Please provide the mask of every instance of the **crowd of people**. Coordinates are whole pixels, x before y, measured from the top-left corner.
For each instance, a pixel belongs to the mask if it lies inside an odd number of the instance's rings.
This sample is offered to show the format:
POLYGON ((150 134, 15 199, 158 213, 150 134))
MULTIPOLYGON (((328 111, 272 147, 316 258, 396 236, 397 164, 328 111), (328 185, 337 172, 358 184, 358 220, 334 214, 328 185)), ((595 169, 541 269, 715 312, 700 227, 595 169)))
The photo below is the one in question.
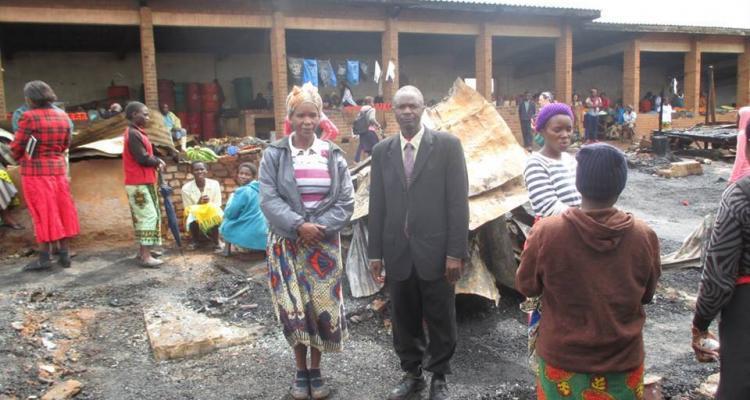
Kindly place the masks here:
MULTIPOLYGON (((592 88, 587 96, 583 99, 579 93, 574 93, 569 105, 573 113, 573 141, 579 140, 584 144, 596 143, 603 137, 625 141, 630 141, 634 140, 638 113, 661 113, 661 121, 663 130, 671 128, 673 113, 684 110, 684 95, 665 96, 663 100, 660 96, 648 92, 638 105, 624 104, 621 100, 613 101, 603 92, 599 92, 598 88, 592 88)), ((551 92, 543 92, 533 95, 525 91, 516 101, 518 114, 524 146, 530 154, 536 142, 538 148, 543 145, 543 138, 541 134, 535 134, 535 121, 538 113, 546 104, 557 102, 551 92)))
MULTIPOLYGON (((529 347, 539 399, 594 398, 643 399, 645 304, 652 300, 661 273, 659 239, 646 223, 615 206, 627 183, 628 171, 624 153, 607 143, 588 143, 573 156, 569 152, 578 118, 574 109, 543 92, 534 102, 529 94, 518 106, 523 113, 524 145, 533 140, 531 130, 538 133, 540 149, 529 156, 523 175, 536 219, 525 245, 515 280, 517 290, 529 298, 522 308, 529 313, 529 347)), ((268 286, 280 328, 293 351, 295 370, 289 394, 295 399, 325 399, 332 390, 322 371, 323 353, 343 351, 348 335, 343 292, 343 269, 340 234, 354 212, 354 189, 343 149, 316 134, 323 118, 323 100, 314 86, 293 87, 285 102, 291 132, 265 149, 259 168, 249 162, 238 165, 237 188, 224 207, 220 183, 210 178, 205 163, 192 163, 193 179, 180 188, 192 248, 206 244, 228 256, 234 248, 265 251, 268 270, 268 286)), ((371 156, 367 253, 373 280, 384 284, 391 301, 393 347, 404 373, 387 397, 392 400, 408 399, 428 386, 425 371, 430 373, 429 399, 450 399, 447 376, 458 339, 454 291, 468 257, 469 216, 467 167, 460 139, 450 133, 431 130, 422 124, 425 100, 417 87, 405 86, 397 91, 391 104, 400 132, 362 150, 371 156)), ((714 231, 710 240, 692 328, 692 346, 699 361, 721 361, 720 399, 750 399, 750 384, 746 379, 750 325, 744 313, 750 298, 750 185, 750 153, 745 151, 750 133, 750 106, 739 110, 739 150, 731 184, 723 194, 714 231), (719 341, 707 328, 721 312, 719 341)), ((72 126, 65 112, 53 106, 57 96, 45 82, 32 81, 24 89, 28 110, 21 113, 13 142, 0 156, 20 165, 21 180, 40 254, 25 270, 51 269, 53 255, 64 269, 71 266, 69 242, 80 230, 70 188, 65 153, 71 142, 72 126)), ((140 247, 137 260, 144 269, 161 267, 160 173, 166 164, 158 157, 145 129, 151 112, 143 103, 131 102, 122 110, 129 124, 123 133, 124 188, 130 206, 136 240, 140 247)), ((5 213, 18 190, 0 173, 0 204, 4 223, 16 229, 25 229, 5 213)), ((586 106, 585 125, 590 126, 595 111, 607 104, 595 89, 581 104, 586 106)), ((361 128, 372 132, 379 128, 368 99, 361 128)), ((622 112, 624 124, 636 123, 632 106, 622 112)))

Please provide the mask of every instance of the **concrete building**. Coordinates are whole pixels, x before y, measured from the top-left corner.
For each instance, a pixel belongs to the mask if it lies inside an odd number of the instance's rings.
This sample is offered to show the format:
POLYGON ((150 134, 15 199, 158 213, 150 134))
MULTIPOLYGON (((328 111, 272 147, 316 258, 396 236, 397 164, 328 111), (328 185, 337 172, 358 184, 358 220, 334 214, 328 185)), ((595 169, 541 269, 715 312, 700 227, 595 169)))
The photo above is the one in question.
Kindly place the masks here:
MULTIPOLYGON (((584 95, 590 87, 597 87, 627 104, 636 104, 646 91, 659 92, 674 77, 684 92, 686 108, 696 113, 701 92, 705 90, 704 70, 709 63, 716 68, 718 104, 750 104, 750 30, 592 23, 600 15, 598 10, 520 6, 498 3, 438 0, 286 0, 222 0, 3 0, 0 4, 0 116, 14 109, 23 101, 21 91, 24 82, 37 78, 49 82, 68 106, 104 98, 111 83, 130 87, 133 99, 141 94, 152 109, 158 106, 158 78, 182 82, 205 82, 217 79, 224 88, 228 107, 234 107, 232 80, 242 77, 252 77, 254 90, 274 99, 272 112, 253 112, 245 120, 247 134, 266 122, 265 130, 282 130, 285 98, 290 87, 286 56, 335 60, 357 59, 386 67, 390 61, 395 67, 395 77, 379 86, 371 80, 353 88, 356 98, 380 94, 387 100, 401 84, 419 85, 428 100, 441 100, 456 77, 475 80, 477 90, 488 98, 507 99, 525 91, 552 90, 560 101, 570 101, 574 92, 584 95)), ((354 115, 343 111, 331 111, 329 116, 346 133, 354 115)), ((514 132, 518 130, 514 107, 498 107, 514 132)), ((656 115, 639 118, 639 133, 647 132, 656 126, 656 115)), ((397 129, 391 115, 385 114, 388 133, 397 129)), ((695 123, 689 118, 675 125, 695 123)), ((347 134, 339 140, 347 147, 347 134)), ((322 88, 328 94, 335 88, 322 88)))

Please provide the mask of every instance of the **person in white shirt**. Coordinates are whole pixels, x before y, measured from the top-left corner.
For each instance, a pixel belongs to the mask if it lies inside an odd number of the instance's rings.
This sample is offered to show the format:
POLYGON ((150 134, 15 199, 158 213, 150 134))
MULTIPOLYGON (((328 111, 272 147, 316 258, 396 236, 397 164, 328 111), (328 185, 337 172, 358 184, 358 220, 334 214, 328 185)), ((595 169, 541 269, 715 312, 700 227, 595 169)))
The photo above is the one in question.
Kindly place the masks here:
POLYGON ((632 140, 635 134, 634 130, 637 117, 637 114, 634 110, 632 105, 627 105, 625 109, 625 113, 623 115, 622 140, 632 140))
POLYGON ((356 106, 357 104, 353 97, 351 90, 347 84, 342 82, 341 86, 341 107, 352 106, 356 106))
POLYGON ((665 129, 671 128, 672 118, 672 114, 673 110, 671 104, 670 98, 666 96, 663 100, 664 103, 661 110, 662 110, 661 118, 662 128, 665 129))

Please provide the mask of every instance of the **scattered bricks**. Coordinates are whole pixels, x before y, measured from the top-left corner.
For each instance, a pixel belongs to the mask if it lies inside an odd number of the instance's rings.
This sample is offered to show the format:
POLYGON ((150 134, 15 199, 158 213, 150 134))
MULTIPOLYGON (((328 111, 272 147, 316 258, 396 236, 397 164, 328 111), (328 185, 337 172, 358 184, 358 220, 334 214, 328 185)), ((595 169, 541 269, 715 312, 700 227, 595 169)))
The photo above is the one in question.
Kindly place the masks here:
POLYGON ((83 385, 79 381, 73 380, 69 380, 67 381, 55 384, 49 391, 42 396, 41 400, 67 400, 71 399, 77 395, 81 390, 83 385))
POLYGON ((174 178, 182 180, 185 180, 187 177, 187 173, 183 172, 178 172, 174 173, 174 178))
POLYGON ((716 373, 717 374, 710 375, 705 382, 700 385, 698 392, 699 393, 709 398, 713 399, 717 391, 719 382, 720 374, 716 373))
POLYGON ((163 179, 168 181, 172 179, 173 178, 173 174, 171 173, 162 173, 161 175, 163 179))
POLYGON ((666 178, 672 178, 672 170, 670 169, 661 169, 656 172, 656 174, 659 176, 666 178))
POLYGON ((644 378, 644 400, 663 400, 663 398, 661 383, 663 379, 662 377, 657 375, 647 374, 644 378))
POLYGON ((248 328, 243 328, 232 326, 218 319, 201 314, 178 303, 162 302, 157 306, 144 310, 146 329, 155 359, 158 361, 203 355, 220 348, 224 348, 248 343, 260 337, 263 331, 262 325, 254 324, 248 328))
POLYGON ((702 175, 703 172, 701 164, 697 161, 691 160, 689 161, 675 162, 671 164, 669 169, 662 169, 657 171, 657 175, 667 178, 674 178, 685 177, 691 175, 702 175))
POLYGON ((178 180, 171 180, 170 182, 169 180, 169 185, 174 188, 181 187, 182 185, 182 183, 178 180))
POLYGON ((178 166, 176 165, 168 165, 166 168, 166 172, 169 173, 173 173, 178 171, 178 166))
POLYGON ((692 175, 702 175, 703 171, 702 167, 700 163, 694 160, 690 160, 688 161, 676 162, 671 164, 672 177, 682 177, 692 175))
POLYGON ((237 184, 234 178, 226 178, 222 181, 226 188, 227 187, 235 187, 237 184))

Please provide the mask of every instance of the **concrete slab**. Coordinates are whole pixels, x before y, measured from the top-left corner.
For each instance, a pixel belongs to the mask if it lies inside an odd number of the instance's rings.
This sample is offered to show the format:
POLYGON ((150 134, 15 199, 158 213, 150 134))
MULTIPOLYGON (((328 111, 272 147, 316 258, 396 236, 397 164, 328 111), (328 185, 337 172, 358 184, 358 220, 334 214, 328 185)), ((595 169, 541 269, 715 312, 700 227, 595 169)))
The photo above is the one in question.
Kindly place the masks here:
POLYGON ((264 329, 262 325, 256 324, 248 328, 233 326, 223 321, 199 313, 176 302, 168 302, 144 310, 144 316, 147 332, 155 359, 159 361, 203 355, 219 349, 248 343, 253 341, 261 335, 264 329))
POLYGON ((62 382, 56 384, 47 392, 42 396, 41 400, 68 400, 76 396, 81 390, 83 385, 79 381, 73 380, 70 380, 62 382))

